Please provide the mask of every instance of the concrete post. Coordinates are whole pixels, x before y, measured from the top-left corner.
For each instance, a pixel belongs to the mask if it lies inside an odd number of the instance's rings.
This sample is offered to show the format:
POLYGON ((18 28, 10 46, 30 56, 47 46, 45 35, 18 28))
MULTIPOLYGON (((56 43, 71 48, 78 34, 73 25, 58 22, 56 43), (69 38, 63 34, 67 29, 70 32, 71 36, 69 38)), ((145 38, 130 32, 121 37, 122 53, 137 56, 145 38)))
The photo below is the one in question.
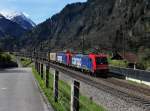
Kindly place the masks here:
POLYGON ((41 77, 43 80, 44 75, 43 77, 43 64, 41 62, 40 71, 41 77))
POLYGON ((134 70, 136 70, 136 63, 134 63, 134 70))
POLYGON ((54 76, 54 85, 53 83, 54 87, 53 85, 54 93, 54 98, 55 102, 58 102, 58 83, 59 77, 59 73, 56 69, 55 71, 54 76))
POLYGON ((71 111, 79 111, 79 93, 80 83, 78 81, 74 80, 71 87, 71 111))
POLYGON ((46 86, 48 89, 49 85, 49 65, 46 65, 46 86))

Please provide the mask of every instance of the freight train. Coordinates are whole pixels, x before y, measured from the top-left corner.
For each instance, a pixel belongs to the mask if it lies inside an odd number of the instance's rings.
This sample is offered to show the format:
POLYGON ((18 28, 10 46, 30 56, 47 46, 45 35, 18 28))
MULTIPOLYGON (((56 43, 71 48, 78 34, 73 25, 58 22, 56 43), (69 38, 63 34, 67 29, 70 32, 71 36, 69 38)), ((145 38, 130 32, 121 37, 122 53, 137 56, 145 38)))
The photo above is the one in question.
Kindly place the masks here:
POLYGON ((103 76, 107 77, 107 73, 109 70, 107 58, 107 55, 103 54, 95 54, 93 53, 85 55, 85 54, 72 53, 68 51, 69 52, 60 52, 54 53, 56 52, 46 53, 42 53, 42 52, 38 54, 39 57, 50 62, 61 65, 75 69, 77 69, 84 72, 88 72, 93 75, 102 76, 103 76))

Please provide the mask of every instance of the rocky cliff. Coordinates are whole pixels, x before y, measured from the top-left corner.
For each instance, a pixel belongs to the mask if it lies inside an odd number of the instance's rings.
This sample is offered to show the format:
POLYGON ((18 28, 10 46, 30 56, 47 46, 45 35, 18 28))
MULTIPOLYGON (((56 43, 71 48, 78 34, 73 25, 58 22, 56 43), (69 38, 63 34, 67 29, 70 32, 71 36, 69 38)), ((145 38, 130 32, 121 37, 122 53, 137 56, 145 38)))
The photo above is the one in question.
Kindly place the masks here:
POLYGON ((124 47, 127 50, 138 50, 142 46, 146 47, 150 47, 149 40, 150 42, 150 0, 89 0, 84 3, 76 3, 67 5, 61 12, 53 16, 49 19, 39 25, 23 37, 22 41, 25 46, 29 47, 29 44, 32 44, 31 48, 39 46, 39 43, 43 41, 47 41, 52 49, 65 49, 70 48, 77 49, 81 49, 81 43, 84 38, 85 48, 94 48, 96 47, 115 50, 123 50, 124 47))

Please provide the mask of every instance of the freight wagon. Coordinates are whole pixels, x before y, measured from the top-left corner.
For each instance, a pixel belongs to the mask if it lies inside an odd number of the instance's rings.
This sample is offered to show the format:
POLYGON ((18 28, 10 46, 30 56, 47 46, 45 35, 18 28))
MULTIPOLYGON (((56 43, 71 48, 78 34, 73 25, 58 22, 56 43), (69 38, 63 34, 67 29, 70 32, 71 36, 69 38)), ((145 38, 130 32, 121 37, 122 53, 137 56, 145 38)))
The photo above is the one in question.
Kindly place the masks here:
POLYGON ((56 56, 56 61, 59 63, 61 63, 65 65, 70 65, 71 61, 71 53, 67 52, 69 53, 62 52, 60 52, 56 54, 57 58, 56 56))

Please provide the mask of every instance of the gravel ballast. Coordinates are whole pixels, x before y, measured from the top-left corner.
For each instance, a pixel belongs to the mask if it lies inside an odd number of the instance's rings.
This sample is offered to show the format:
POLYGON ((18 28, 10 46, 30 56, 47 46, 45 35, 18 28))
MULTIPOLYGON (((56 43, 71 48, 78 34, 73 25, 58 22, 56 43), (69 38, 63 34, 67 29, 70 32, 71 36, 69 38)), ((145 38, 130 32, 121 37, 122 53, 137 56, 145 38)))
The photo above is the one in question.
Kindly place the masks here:
MULTIPOLYGON (((85 83, 81 81, 80 82, 80 90, 81 94, 86 96, 93 100, 94 101, 98 104, 103 106, 104 107, 109 111, 147 111, 147 110, 130 102, 130 103, 124 100, 113 95, 102 90, 96 88, 85 83)), ((62 80, 68 83, 69 84, 71 84, 74 79, 71 77, 67 75, 60 72, 60 77, 59 75, 60 80, 62 80)), ((51 67, 50 71, 53 75, 54 73, 54 68, 53 70, 51 67)))

